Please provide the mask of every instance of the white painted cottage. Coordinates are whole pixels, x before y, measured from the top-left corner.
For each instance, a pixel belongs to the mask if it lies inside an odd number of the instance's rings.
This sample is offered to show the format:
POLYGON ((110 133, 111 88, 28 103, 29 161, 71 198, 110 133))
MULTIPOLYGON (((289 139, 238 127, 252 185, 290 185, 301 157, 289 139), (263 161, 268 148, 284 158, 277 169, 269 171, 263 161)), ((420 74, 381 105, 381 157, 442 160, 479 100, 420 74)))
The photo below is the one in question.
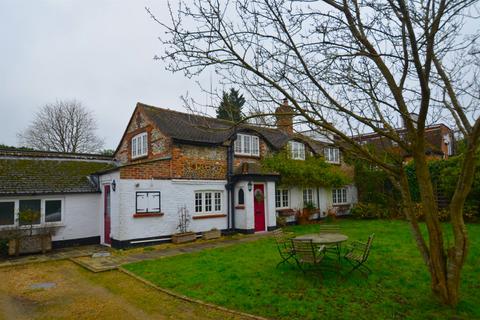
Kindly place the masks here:
POLYGON ((267 155, 288 148, 292 153, 292 158, 302 161, 308 155, 325 157, 326 161, 351 173, 352 169, 343 164, 340 150, 334 145, 294 133, 289 108, 286 103, 277 109, 277 129, 245 124, 234 126, 227 121, 158 108, 138 103, 123 135, 113 158, 88 155, 75 155, 48 153, 24 153, 17 151, 16 158, 4 151, 0 156, 0 228, 15 222, 15 216, 29 200, 38 200, 34 207, 42 212, 42 219, 39 224, 58 223, 61 229, 55 239, 57 246, 78 243, 101 243, 117 248, 168 241, 177 230, 179 208, 185 205, 191 217, 190 229, 198 234, 216 227, 224 232, 233 231, 247 233, 262 232, 276 228, 277 215, 302 209, 306 202, 312 202, 318 207, 320 216, 333 207, 348 209, 357 199, 354 185, 336 189, 287 187, 278 187, 280 176, 276 173, 263 171, 260 160, 267 155), (69 189, 60 183, 55 190, 55 183, 43 184, 41 175, 37 177, 37 169, 25 171, 18 167, 15 174, 6 165, 10 161, 17 162, 26 160, 44 164, 50 161, 61 163, 75 162, 96 165, 88 171, 46 172, 50 179, 63 181, 75 176, 76 186, 84 185, 85 189, 69 189), (59 221, 50 221, 52 201, 58 198, 62 216, 59 221), (31 174, 38 183, 19 193, 31 174), (15 183, 15 175, 23 177, 15 183))

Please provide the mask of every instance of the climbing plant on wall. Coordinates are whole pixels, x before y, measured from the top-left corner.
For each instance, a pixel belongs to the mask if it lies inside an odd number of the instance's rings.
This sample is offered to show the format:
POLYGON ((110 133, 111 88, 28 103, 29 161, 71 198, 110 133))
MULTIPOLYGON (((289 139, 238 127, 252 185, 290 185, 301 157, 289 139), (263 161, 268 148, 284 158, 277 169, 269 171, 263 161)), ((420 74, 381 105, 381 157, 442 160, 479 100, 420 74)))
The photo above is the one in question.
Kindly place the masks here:
POLYGON ((340 169, 340 166, 327 163, 321 158, 311 156, 307 156, 305 160, 294 160, 289 157, 287 152, 282 152, 269 156, 262 160, 262 166, 264 171, 271 172, 278 172, 281 176, 280 184, 285 185, 292 185, 304 187, 338 187, 346 185, 352 182, 352 178, 340 169))

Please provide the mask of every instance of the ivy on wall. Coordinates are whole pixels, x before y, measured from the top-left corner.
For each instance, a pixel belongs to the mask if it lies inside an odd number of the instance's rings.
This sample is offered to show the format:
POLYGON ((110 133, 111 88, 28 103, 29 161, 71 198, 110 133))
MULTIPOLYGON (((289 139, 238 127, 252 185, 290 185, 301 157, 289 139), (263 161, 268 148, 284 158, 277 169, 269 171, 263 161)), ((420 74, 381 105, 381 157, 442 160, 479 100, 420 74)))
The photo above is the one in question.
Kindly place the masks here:
POLYGON ((294 160, 289 157, 288 152, 281 152, 262 159, 262 167, 264 171, 269 172, 273 171, 279 173, 281 176, 280 184, 285 185, 293 185, 301 187, 339 187, 344 186, 352 182, 350 178, 341 170, 340 166, 326 163, 323 158, 307 156, 305 160, 294 160))

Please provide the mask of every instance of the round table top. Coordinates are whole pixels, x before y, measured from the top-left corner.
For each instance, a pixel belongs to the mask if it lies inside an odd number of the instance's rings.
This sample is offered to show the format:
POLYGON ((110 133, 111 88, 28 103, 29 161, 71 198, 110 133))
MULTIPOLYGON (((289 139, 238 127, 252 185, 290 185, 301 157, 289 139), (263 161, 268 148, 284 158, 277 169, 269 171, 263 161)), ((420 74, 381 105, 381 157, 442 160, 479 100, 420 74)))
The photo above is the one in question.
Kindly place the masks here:
POLYGON ((343 242, 347 240, 348 240, 348 236, 338 233, 316 233, 312 234, 307 234, 295 237, 294 239, 299 240, 312 240, 313 243, 318 244, 333 244, 343 242))

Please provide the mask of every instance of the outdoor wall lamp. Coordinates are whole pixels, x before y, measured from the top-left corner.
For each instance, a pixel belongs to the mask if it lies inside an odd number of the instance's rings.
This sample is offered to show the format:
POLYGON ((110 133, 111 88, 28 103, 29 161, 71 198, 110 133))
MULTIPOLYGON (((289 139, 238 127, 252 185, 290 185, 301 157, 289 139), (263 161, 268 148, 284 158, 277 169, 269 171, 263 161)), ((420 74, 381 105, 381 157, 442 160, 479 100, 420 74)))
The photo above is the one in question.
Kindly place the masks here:
POLYGON ((114 191, 115 193, 116 189, 116 182, 114 179, 111 184, 113 192, 114 191))
POLYGON ((248 185, 248 190, 249 192, 252 191, 252 183, 253 182, 249 181, 247 187, 248 185))

